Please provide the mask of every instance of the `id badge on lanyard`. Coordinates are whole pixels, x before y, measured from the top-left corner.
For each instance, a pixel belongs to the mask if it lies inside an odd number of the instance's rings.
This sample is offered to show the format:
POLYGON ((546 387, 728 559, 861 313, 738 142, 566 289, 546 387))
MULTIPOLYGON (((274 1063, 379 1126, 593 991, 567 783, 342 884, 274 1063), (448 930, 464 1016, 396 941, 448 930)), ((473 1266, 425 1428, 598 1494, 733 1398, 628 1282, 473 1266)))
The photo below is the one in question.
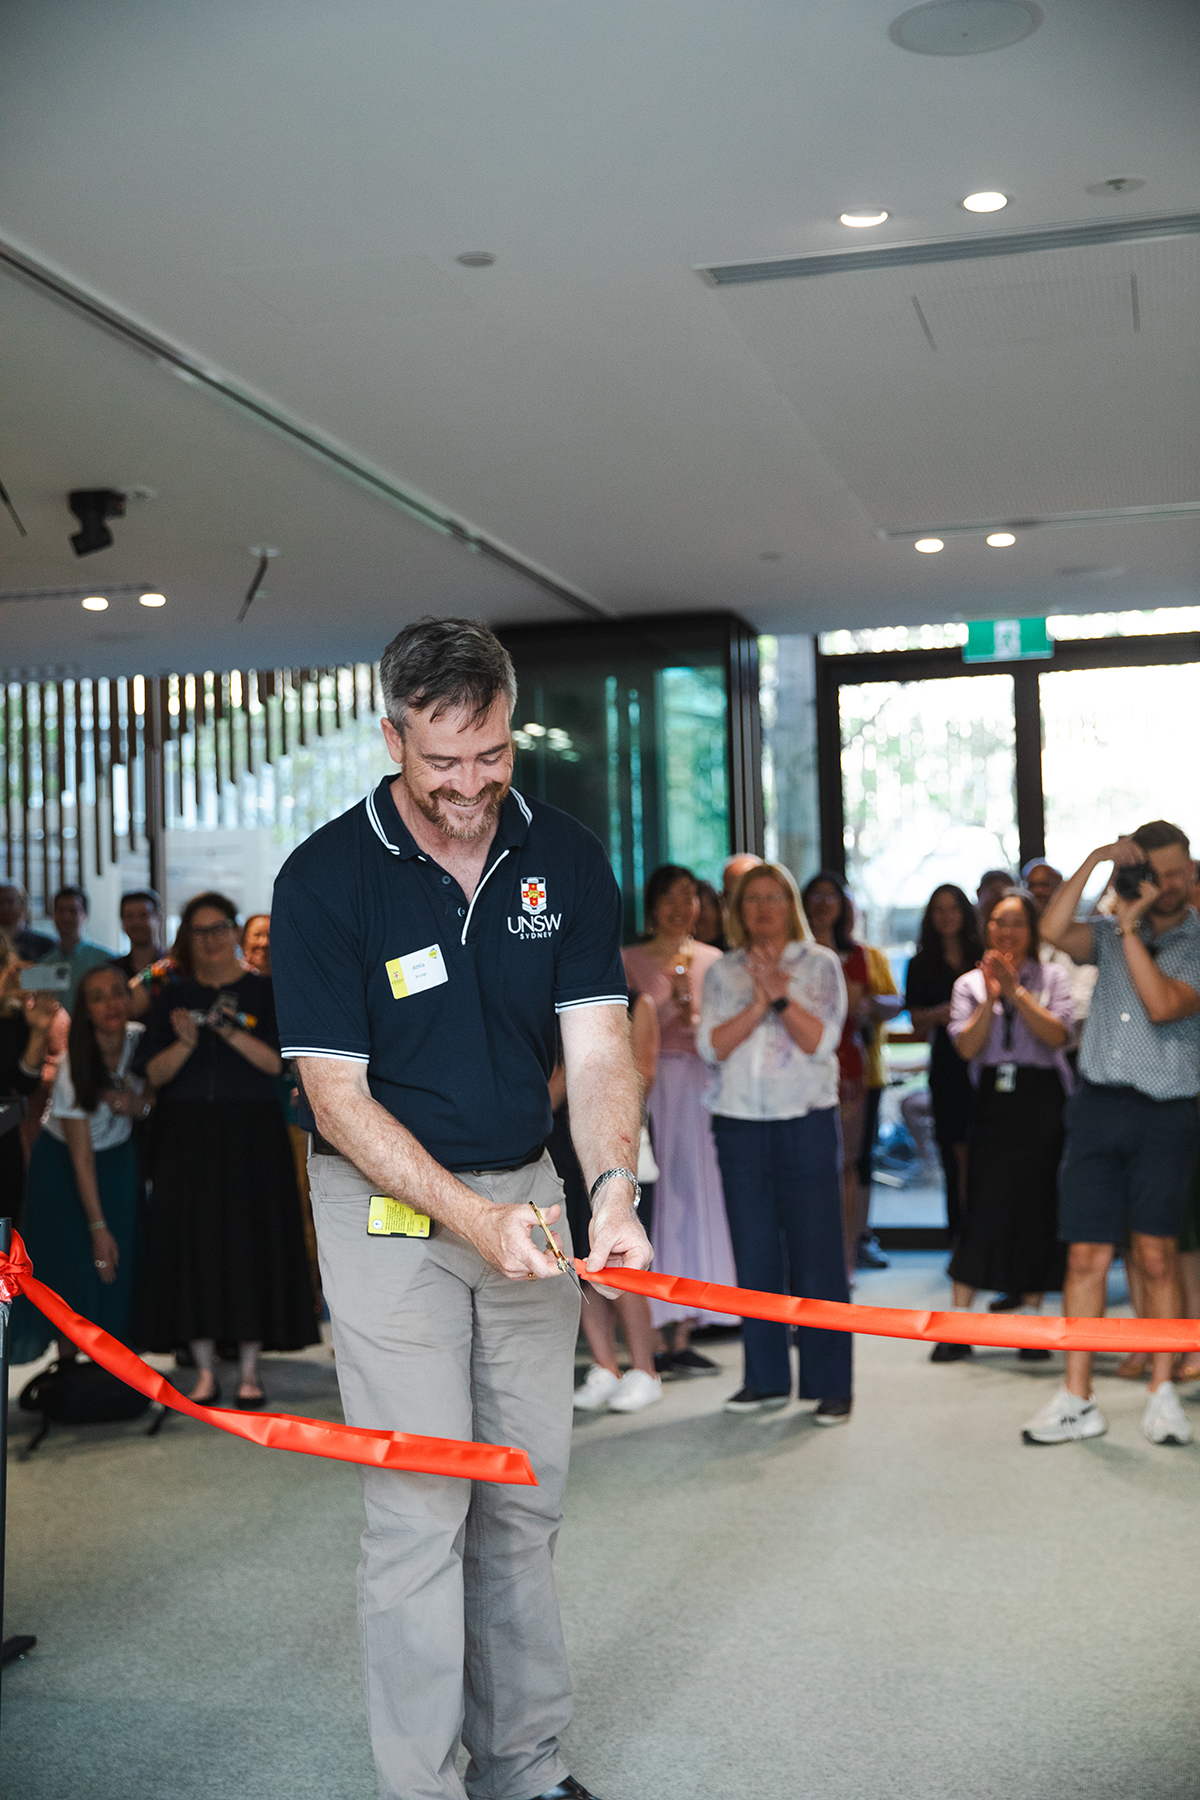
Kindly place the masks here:
MULTIPOLYGON (((1012 1061, 1006 1061, 997 1065, 994 1091, 1003 1094, 1010 1094, 1015 1091, 1018 1065, 1012 1061)), ((1011 1052, 1015 1014, 1015 1008, 1006 1001, 1003 1005, 1004 1023, 1004 1038, 1003 1047, 1006 1052, 1011 1052)))

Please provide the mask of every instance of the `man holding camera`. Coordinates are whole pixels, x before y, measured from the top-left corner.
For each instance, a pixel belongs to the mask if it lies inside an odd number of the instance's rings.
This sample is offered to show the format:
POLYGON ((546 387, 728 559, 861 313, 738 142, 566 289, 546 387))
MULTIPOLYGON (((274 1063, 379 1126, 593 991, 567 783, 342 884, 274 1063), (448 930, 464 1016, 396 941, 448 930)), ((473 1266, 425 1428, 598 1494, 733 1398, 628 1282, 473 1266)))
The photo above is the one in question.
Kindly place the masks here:
MULTIPOLYGON (((1095 963, 1099 972, 1079 1055, 1079 1086, 1066 1107, 1066 1143, 1060 1173, 1060 1237, 1070 1244, 1063 1310, 1068 1317, 1103 1317, 1107 1275, 1115 1252, 1126 1243, 1144 1278, 1148 1316, 1167 1319, 1180 1315, 1175 1246, 1200 1142, 1196 1097, 1200 1089, 1200 917, 1190 903, 1195 870, 1183 830, 1161 819, 1096 850, 1048 902, 1041 923, 1043 936, 1081 963, 1095 963), (1116 895, 1112 916, 1081 923, 1074 918, 1084 889, 1097 865, 1112 862, 1116 895)), ((1026 1443, 1052 1444, 1101 1435, 1108 1428, 1091 1395, 1091 1355, 1069 1352, 1064 1385, 1023 1430, 1026 1443)), ((1157 1354, 1142 1427, 1150 1442, 1185 1445, 1193 1437, 1171 1380, 1173 1355, 1157 1354)))

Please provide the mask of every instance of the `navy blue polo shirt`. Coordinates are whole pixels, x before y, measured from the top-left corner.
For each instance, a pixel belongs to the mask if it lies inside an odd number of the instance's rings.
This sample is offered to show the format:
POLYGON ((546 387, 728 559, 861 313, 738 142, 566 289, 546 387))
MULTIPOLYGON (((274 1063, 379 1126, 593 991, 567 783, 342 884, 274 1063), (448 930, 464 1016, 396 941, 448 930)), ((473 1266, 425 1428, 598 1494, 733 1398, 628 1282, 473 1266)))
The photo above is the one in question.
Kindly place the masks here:
POLYGON ((597 1004, 626 1006, 627 988, 620 955, 622 914, 619 890, 598 838, 568 814, 510 792, 502 806, 482 879, 470 904, 456 880, 419 847, 400 818, 386 777, 366 800, 315 833, 291 855, 276 880, 271 920, 272 968, 283 1056, 340 1058, 365 1064, 371 1094, 444 1166, 455 1171, 517 1166, 547 1138, 553 1122, 547 1084, 556 1056, 556 1012, 597 1004))

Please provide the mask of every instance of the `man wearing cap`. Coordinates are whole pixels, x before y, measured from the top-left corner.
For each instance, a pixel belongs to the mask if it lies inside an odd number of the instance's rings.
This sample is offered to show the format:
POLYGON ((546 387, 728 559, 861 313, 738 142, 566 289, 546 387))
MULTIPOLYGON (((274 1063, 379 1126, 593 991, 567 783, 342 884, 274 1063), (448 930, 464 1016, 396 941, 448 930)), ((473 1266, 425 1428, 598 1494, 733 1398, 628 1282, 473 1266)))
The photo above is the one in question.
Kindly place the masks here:
POLYGON ((559 1749, 572 1704, 552 1569, 569 1450, 579 1290, 546 1245, 535 1212, 554 1225, 569 1258, 561 1185, 544 1147, 552 1122, 548 1085, 561 1029, 574 1143, 593 1200, 589 1268, 649 1266, 651 1250, 636 1215, 640 1097, 628 1039, 619 892, 599 841, 575 820, 512 790, 513 664, 490 630, 474 621, 425 619, 399 633, 381 658, 385 744, 400 772, 294 852, 276 882, 270 941, 284 1056, 296 1058, 313 1132, 309 1169, 324 1291, 330 1310, 343 1406, 351 1424, 524 1447, 539 1483, 531 1489, 377 1470, 364 1473, 367 1520, 358 1584, 369 1721, 383 1800, 588 1800, 559 1749), (461 1781, 455 1765, 460 1741, 471 1759, 461 1781))

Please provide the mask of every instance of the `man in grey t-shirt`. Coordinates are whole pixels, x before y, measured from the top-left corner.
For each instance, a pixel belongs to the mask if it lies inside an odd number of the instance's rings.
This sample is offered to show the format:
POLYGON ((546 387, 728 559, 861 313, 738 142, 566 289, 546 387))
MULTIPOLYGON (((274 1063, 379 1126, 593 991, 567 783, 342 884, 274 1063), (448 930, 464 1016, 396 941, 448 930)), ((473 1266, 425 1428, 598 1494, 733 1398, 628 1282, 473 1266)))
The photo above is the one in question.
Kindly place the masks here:
MULTIPOLYGON (((1060 1237, 1070 1244, 1063 1313, 1078 1317, 1103 1317, 1108 1269, 1121 1246, 1142 1274, 1148 1316, 1175 1319, 1181 1310, 1175 1253, 1189 1184, 1200 1144, 1196 1096, 1200 1089, 1200 918, 1190 903, 1194 874, 1188 839, 1179 827, 1159 820, 1096 850, 1048 902, 1041 923, 1043 936, 1081 963, 1094 963, 1099 972, 1079 1055, 1080 1083, 1066 1108, 1066 1142, 1060 1173, 1060 1237), (1119 883, 1112 917, 1077 923, 1075 916, 1083 890, 1096 866, 1111 860, 1119 883), (1147 871, 1133 896, 1121 894, 1120 871, 1141 866, 1147 871)), ((1070 1352, 1063 1387, 1025 1426, 1025 1441, 1044 1445, 1099 1435, 1108 1428, 1091 1395, 1091 1355, 1070 1352)), ((1171 1381, 1173 1356, 1157 1354, 1142 1429, 1154 1444, 1186 1444, 1193 1436, 1171 1381)))

